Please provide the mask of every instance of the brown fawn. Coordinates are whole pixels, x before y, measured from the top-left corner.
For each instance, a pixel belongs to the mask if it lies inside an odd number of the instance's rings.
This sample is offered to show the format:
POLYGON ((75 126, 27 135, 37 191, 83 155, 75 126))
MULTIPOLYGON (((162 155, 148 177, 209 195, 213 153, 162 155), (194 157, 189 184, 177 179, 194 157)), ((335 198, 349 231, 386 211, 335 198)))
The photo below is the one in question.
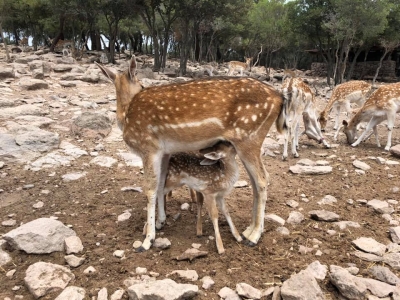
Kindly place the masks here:
MULTIPOLYGON (((101 70, 115 85, 117 101, 117 122, 123 132, 123 138, 130 149, 142 158, 146 185, 145 190, 148 202, 147 207, 147 218, 146 237, 139 251, 150 249, 155 237, 155 217, 156 201, 163 198, 164 188, 170 156, 175 153, 193 151, 211 146, 219 141, 227 141, 233 144, 249 175, 253 190, 252 219, 250 225, 243 233, 248 245, 255 245, 261 236, 264 224, 265 207, 267 196, 268 176, 260 157, 262 142, 275 121, 279 133, 285 128, 284 96, 272 87, 253 78, 216 77, 193 81, 151 87, 144 89, 135 75, 137 64, 134 56, 130 61, 128 70, 121 74, 116 74, 103 66, 98 65, 101 70)), ((158 217, 161 224, 165 223, 165 214, 163 201, 158 202, 158 217)))
POLYGON ((164 190, 165 195, 177 188, 186 185, 192 190, 196 191, 197 213, 197 235, 202 236, 202 222, 201 211, 204 200, 209 215, 213 224, 217 249, 219 254, 225 253, 219 230, 218 221, 218 214, 217 203, 226 219, 233 235, 238 242, 243 240, 233 223, 224 199, 231 191, 239 176, 238 166, 235 158, 236 152, 232 144, 225 142, 219 142, 215 146, 200 150, 201 155, 196 155, 188 153, 179 153, 171 156, 166 180, 164 190))
POLYGON ((243 71, 248 69, 250 68, 250 64, 252 60, 252 58, 246 58, 245 56, 245 63, 238 61, 230 61, 228 64, 228 75, 232 75, 236 69, 240 71, 240 76, 243 76, 243 71))
POLYGON ((340 128, 339 124, 340 112, 343 108, 347 113, 351 112, 351 103, 355 103, 361 107, 364 103, 372 90, 372 85, 364 81, 358 80, 353 80, 337 85, 333 91, 330 99, 323 111, 321 111, 318 120, 321 125, 321 129, 324 131, 326 127, 328 116, 331 110, 334 109, 336 113, 335 123, 334 127, 335 133, 334 138, 336 141, 340 128))
POLYGON ((396 116, 396 113, 400 113, 400 83, 389 84, 381 86, 376 90, 374 91, 361 108, 352 118, 349 122, 343 120, 344 132, 346 135, 348 143, 355 147, 363 141, 367 139, 371 134, 367 136, 367 133, 372 129, 376 139, 377 146, 380 147, 379 137, 377 130, 377 125, 387 119, 388 136, 386 145, 384 150, 389 151, 391 144, 391 138, 396 116), (366 129, 357 139, 356 136, 357 126, 362 122, 368 122, 366 129))
POLYGON ((305 129, 302 134, 306 134, 308 138, 313 139, 321 143, 323 143, 326 148, 330 148, 330 145, 326 141, 322 135, 320 127, 317 121, 315 97, 310 87, 302 79, 290 77, 284 80, 282 87, 283 93, 288 99, 286 111, 288 116, 288 130, 285 134, 284 147, 282 159, 286 160, 288 156, 288 147, 289 139, 291 139, 292 155, 295 157, 300 157, 297 151, 298 145, 300 120, 303 115, 305 129))

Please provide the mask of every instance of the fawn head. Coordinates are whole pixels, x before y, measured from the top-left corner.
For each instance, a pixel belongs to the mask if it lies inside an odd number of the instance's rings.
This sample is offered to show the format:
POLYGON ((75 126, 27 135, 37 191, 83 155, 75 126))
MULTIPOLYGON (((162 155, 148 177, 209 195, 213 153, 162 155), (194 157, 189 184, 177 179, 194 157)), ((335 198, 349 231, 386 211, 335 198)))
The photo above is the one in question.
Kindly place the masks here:
POLYGON ((218 142, 216 145, 200 150, 199 152, 204 155, 205 159, 199 164, 204 165, 211 165, 216 163, 217 161, 227 159, 234 159, 236 154, 236 151, 232 144, 228 142, 226 142, 220 141, 222 142, 218 142))

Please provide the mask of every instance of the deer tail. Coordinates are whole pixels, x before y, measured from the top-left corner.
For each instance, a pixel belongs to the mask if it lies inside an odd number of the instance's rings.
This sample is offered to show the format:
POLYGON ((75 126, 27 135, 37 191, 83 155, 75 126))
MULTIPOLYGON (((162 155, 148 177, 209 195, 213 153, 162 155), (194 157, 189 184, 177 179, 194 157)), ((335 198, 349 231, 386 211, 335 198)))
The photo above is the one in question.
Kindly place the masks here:
POLYGON ((281 110, 278 117, 276 121, 276 127, 278 132, 281 133, 285 132, 286 131, 288 127, 287 122, 287 112, 289 105, 290 100, 290 96, 289 94, 284 92, 282 95, 282 103, 281 110))

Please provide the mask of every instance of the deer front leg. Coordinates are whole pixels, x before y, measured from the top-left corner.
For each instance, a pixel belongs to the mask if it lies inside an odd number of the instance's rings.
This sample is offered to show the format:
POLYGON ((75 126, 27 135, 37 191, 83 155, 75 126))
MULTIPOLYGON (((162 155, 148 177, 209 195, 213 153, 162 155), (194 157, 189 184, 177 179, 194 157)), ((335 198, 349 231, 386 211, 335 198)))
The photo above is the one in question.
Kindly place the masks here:
POLYGON ((293 125, 294 125, 292 131, 293 134, 292 139, 292 153, 293 157, 298 158, 299 156, 298 152, 297 151, 298 147, 299 131, 299 124, 298 120, 295 121, 293 125))
POLYGON ((283 151, 282 160, 285 161, 287 159, 288 155, 288 147, 289 137, 291 134, 291 129, 289 125, 288 131, 287 129, 285 133, 284 134, 284 147, 283 151))
POLYGON ((395 121, 396 113, 393 114, 389 113, 387 117, 387 126, 388 132, 387 143, 385 147, 385 150, 388 151, 390 150, 391 146, 392 133, 394 126, 395 121))
POLYGON ((228 223, 228 224, 233 235, 238 242, 242 242, 242 238, 240 234, 236 228, 232 220, 227 207, 224 200, 222 196, 218 196, 217 198, 217 202, 228 223))
POLYGON ((142 244, 142 246, 137 249, 137 252, 142 252, 149 249, 154 241, 155 237, 155 212, 157 199, 159 199, 159 213, 162 214, 160 218, 162 223, 165 222, 164 199, 164 189, 166 174, 166 169, 168 166, 169 156, 164 156, 163 153, 157 153, 143 159, 143 162, 145 177, 147 184, 146 191, 147 201, 147 216, 146 237, 142 244))
MULTIPOLYGON (((159 177, 157 195, 158 193, 157 199, 158 199, 157 203, 158 203, 157 209, 158 207, 158 212, 156 224, 156 228, 160 230, 164 226, 166 219, 166 214, 165 210, 166 200, 167 199, 164 194, 164 190, 165 182, 167 174, 170 155, 164 155, 161 159, 161 163, 159 177)), ((168 194, 170 198, 172 195, 172 191, 171 190, 168 194)))
POLYGON ((374 128, 379 122, 379 119, 375 117, 372 117, 369 122, 366 128, 357 140, 350 146, 355 147, 361 143, 365 138, 368 132, 374 128))
POLYGON ((334 130, 338 130, 339 126, 340 116, 340 112, 341 108, 340 105, 337 105, 335 106, 336 110, 336 114, 335 121, 334 130))
POLYGON ((207 195, 204 200, 205 200, 206 207, 213 224, 217 249, 219 254, 221 254, 225 252, 220 234, 218 222, 218 212, 214 195, 207 195))
POLYGON ((242 161, 249 176, 252 185, 253 193, 253 204, 251 225, 241 234, 248 240, 244 242, 250 246, 255 246, 260 238, 263 230, 264 224, 265 207, 267 196, 267 185, 269 180, 269 176, 263 165, 259 154, 257 150, 260 146, 249 144, 245 145, 239 144, 235 144, 238 155, 242 161))

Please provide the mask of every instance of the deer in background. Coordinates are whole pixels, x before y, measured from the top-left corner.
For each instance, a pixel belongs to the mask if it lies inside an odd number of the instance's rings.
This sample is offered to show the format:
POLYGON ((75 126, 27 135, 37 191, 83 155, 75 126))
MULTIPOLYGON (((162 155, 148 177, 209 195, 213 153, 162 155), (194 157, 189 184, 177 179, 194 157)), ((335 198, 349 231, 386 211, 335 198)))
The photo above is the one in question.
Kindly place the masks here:
POLYGON ((387 119, 388 139, 384 150, 389 151, 391 144, 391 138, 396 116, 396 113, 400 112, 400 83, 395 83, 382 86, 375 90, 357 113, 352 118, 349 122, 343 121, 345 135, 349 144, 354 147, 356 146, 368 138, 367 134, 371 129, 375 135, 377 146, 380 147, 379 137, 376 126, 387 119), (357 139, 356 135, 357 127, 361 122, 368 122, 366 129, 357 139))
POLYGON ((249 58, 245 57, 245 63, 238 61, 230 61, 228 64, 228 76, 232 75, 236 69, 240 71, 240 76, 243 76, 243 71, 248 69, 250 68, 250 64, 252 60, 252 58, 249 58))
MULTIPOLYGON (((139 251, 149 250, 155 238, 155 217, 156 201, 163 198, 164 188, 170 156, 175 153, 193 151, 211 146, 219 141, 228 141, 234 146, 250 177, 253 189, 253 199, 251 225, 242 233, 248 245, 254 246, 260 238, 263 231, 267 188, 269 176, 261 160, 261 146, 271 126, 275 123, 278 131, 282 132, 285 127, 285 103, 283 95, 272 87, 253 78, 216 77, 193 81, 151 87, 144 89, 135 75, 136 69, 136 61, 134 56, 130 61, 128 70, 121 74, 116 74, 103 66, 98 65, 101 70, 115 85, 117 101, 117 122, 123 131, 123 138, 130 149, 142 158, 146 185, 145 192, 148 199, 146 237, 139 251)), ((163 201, 159 201, 158 210, 159 223, 165 223, 165 214, 163 201)))
POLYGON ((20 43, 21 47, 25 50, 28 46, 29 45, 28 43, 28 39, 27 37, 23 37, 20 41, 20 43))
POLYGON ((286 78, 282 86, 283 93, 288 100, 286 110, 288 117, 288 129, 285 134, 284 143, 284 147, 282 159, 286 160, 288 156, 288 148, 289 138, 291 141, 291 147, 293 156, 297 158, 299 155, 297 151, 298 145, 300 120, 303 115, 305 129, 302 134, 306 134, 311 139, 313 139, 320 143, 323 143, 326 148, 330 148, 330 146, 323 137, 320 127, 317 121, 315 97, 311 89, 304 81, 299 78, 286 78))
POLYGON ((351 103, 355 103, 361 107, 364 103, 372 91, 372 85, 364 81, 355 80, 343 83, 336 86, 329 101, 323 111, 321 111, 318 119, 321 125, 322 132, 325 130, 329 113, 333 108, 336 112, 336 115, 334 128, 335 132, 334 138, 336 141, 340 129, 339 125, 340 113, 341 109, 344 109, 347 113, 351 112, 351 103))
MULTIPOLYGON (((164 190, 165 195, 172 191, 172 190, 181 186, 186 185, 192 190, 196 191, 197 211, 197 235, 202 236, 202 218, 201 213, 203 202, 204 201, 214 228, 217 249, 219 254, 225 253, 219 230, 218 221, 218 214, 217 203, 226 218, 233 235, 238 242, 243 241, 231 218, 227 207, 225 204, 224 197, 229 194, 233 187, 239 176, 238 166, 235 159, 236 153, 235 149, 230 143, 224 142, 219 142, 215 146, 200 150, 201 155, 197 155, 186 153, 173 154, 170 159, 164 190)), ((165 205, 165 196, 164 198, 164 207, 165 205)))

